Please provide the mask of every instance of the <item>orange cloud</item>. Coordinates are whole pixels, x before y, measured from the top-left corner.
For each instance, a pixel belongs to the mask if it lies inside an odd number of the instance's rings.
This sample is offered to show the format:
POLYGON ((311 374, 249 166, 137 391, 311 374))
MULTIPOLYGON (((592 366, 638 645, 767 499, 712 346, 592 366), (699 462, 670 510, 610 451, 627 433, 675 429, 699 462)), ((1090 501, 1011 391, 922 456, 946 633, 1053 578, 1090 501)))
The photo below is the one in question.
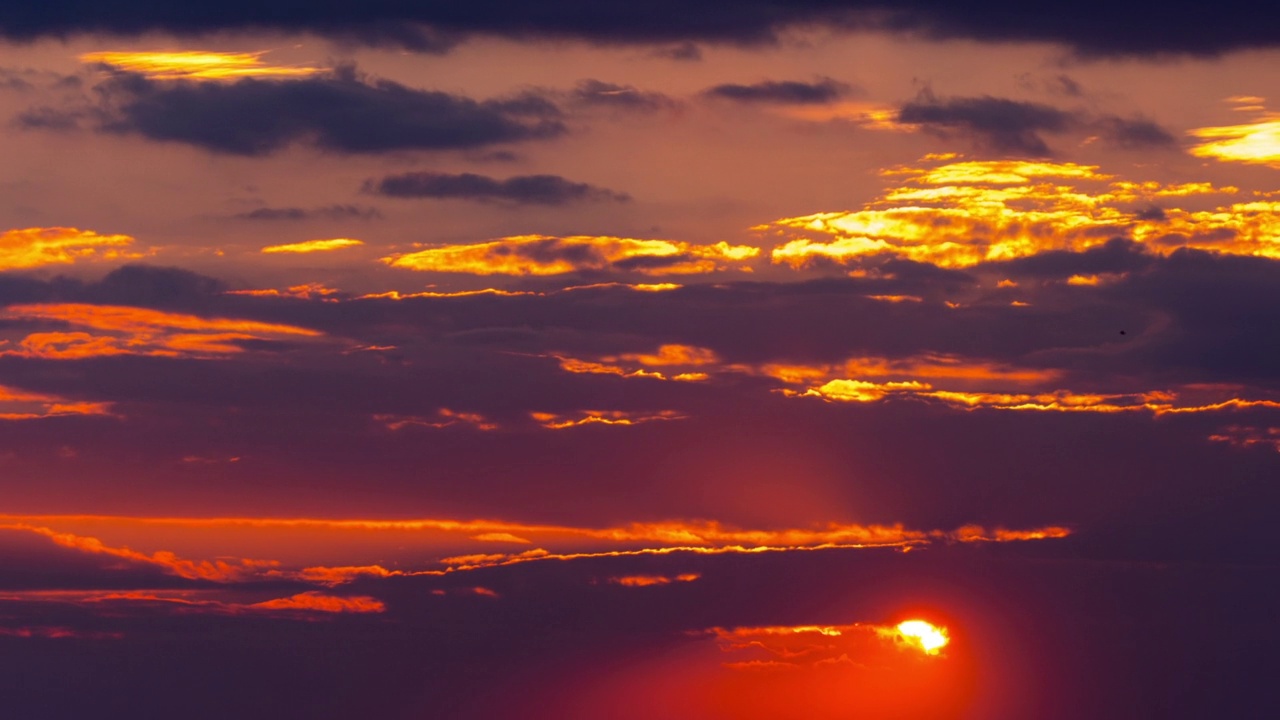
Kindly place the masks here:
POLYGON ((557 430, 596 424, 605 425, 632 425, 655 421, 682 420, 685 416, 674 410, 665 410, 653 412, 633 412, 610 410, 585 410, 576 416, 539 412, 533 412, 529 415, 544 428, 557 430))
POLYGON ((0 420, 27 420, 61 416, 86 415, 112 416, 112 403, 73 401, 58 396, 25 392, 0 385, 0 420))
POLYGON ((699 371, 702 367, 719 363, 719 357, 711 350, 692 346, 670 344, 660 346, 655 353, 630 353, 600 357, 598 361, 585 360, 561 355, 553 355, 559 362, 561 369, 567 372, 582 374, 611 374, 623 377, 692 382, 707 380, 711 376, 706 372, 699 371), (646 369, 654 367, 665 368, 668 372, 646 369))
POLYGON ((123 249, 134 243, 134 238, 126 235, 101 235, 92 231, 63 227, 36 228, 10 230, 0 233, 0 271, 31 268, 56 264, 68 264, 83 260, 116 260, 142 257, 141 253, 131 253, 123 249))
POLYGON ((119 70, 143 74, 155 79, 174 80, 180 79, 211 80, 235 79, 247 77, 302 77, 322 72, 321 68, 302 66, 275 66, 264 63, 261 58, 267 51, 240 53, 205 51, 178 51, 134 52, 105 51, 82 54, 79 58, 82 63, 106 65, 119 70))
POLYGON ((282 253, 295 254, 300 254, 320 252, 326 252, 364 245, 363 241, 347 238, 336 238, 332 239, 320 239, 288 244, 268 246, 261 248, 260 252, 266 254, 278 254, 282 253))
POLYGON ((1264 447, 1273 449, 1280 453, 1280 427, 1269 427, 1265 428, 1235 425, 1225 427, 1219 432, 1209 436, 1210 441, 1226 443, 1232 446, 1242 448, 1264 447))
POLYGON ((123 591, 81 590, 31 590, 0 593, 0 600, 6 601, 66 603, 87 606, 115 606, 137 604, 169 607, 181 613, 209 613, 227 615, 260 614, 277 614, 305 619, 308 615, 346 613, 382 613, 386 610, 384 602, 369 596, 335 596, 313 591, 302 592, 289 597, 279 598, 248 604, 217 599, 225 590, 127 590, 123 591))
POLYGON ((771 253, 772 262, 801 269, 818 262, 851 263, 870 257, 898 257, 945 267, 967 267, 983 262, 1019 258, 1049 251, 1081 251, 1101 245, 1115 237, 1127 237, 1162 255, 1183 247, 1280 258, 1280 203, 1267 201, 1237 202, 1207 210, 1172 206, 1186 199, 1238 194, 1240 189, 1201 183, 1168 184, 1118 180, 1093 166, 1064 163, 1005 161, 962 161, 896 169, 885 174, 901 182, 861 209, 784 218, 753 229, 781 240, 771 253), (1154 207, 1164 208, 1158 213, 1143 212, 1154 207))
POLYGON ((12 320, 57 322, 96 331, 97 334, 78 330, 32 333, 21 340, 19 350, 0 351, 5 354, 52 359, 74 359, 112 355, 130 355, 215 357, 243 352, 242 342, 250 340, 275 340, 322 336, 318 331, 292 326, 237 319, 209 318, 132 307, 77 304, 27 304, 7 307, 0 316, 12 320))
POLYGON ((657 575, 633 575, 609 578, 609 582, 626 587, 646 587, 658 585, 667 585, 676 582, 692 582, 701 578, 701 573, 684 573, 672 577, 657 575))
POLYGON ((1118 413, 1122 412, 1149 412, 1156 415, 1184 413, 1212 412, 1255 407, 1280 408, 1280 402, 1264 399, 1249 399, 1228 395, 1205 401, 1203 389, 1180 392, 1161 390, 1136 393, 1103 394, 1099 393, 1077 393, 1067 390, 1028 393, 984 392, 935 389, 933 385, 913 380, 878 382, 850 379, 834 379, 802 391, 782 389, 783 394, 792 397, 815 397, 838 402, 873 402, 895 397, 907 397, 936 401, 960 409, 988 409, 1021 411, 1118 413))
POLYGON ((285 290, 267 289, 233 290, 224 293, 230 295, 242 295, 258 297, 290 297, 310 300, 317 299, 327 302, 337 302, 339 298, 333 297, 339 294, 339 290, 329 288, 320 283, 307 283, 299 285, 291 286, 285 290))
MULTIPOLYGON (((735 527, 712 521, 677 521, 623 525, 599 528, 525 524, 488 520, 341 520, 290 518, 142 518, 95 516, 0 516, 0 528, 36 533, 63 547, 152 566, 179 577, 233 583, 267 579, 286 579, 333 587, 364 577, 435 576, 529 562, 690 554, 701 555, 779 553, 868 548, 895 548, 902 550, 939 543, 1031 542, 1067 537, 1072 531, 1060 526, 1006 529, 970 525, 951 530, 918 530, 896 525, 829 524, 804 528, 756 529, 735 527), (414 557, 433 560, 417 568, 393 569, 374 562, 355 564, 325 563, 325 557, 348 556, 354 551, 372 559, 409 549, 414 557), (493 543, 511 543, 533 548, 516 552, 493 552, 493 543), (248 554, 278 558, 280 551, 293 554, 293 561, 238 559, 248 554), (132 549, 138 545, 185 548, 183 555, 168 550, 146 551, 132 549), (214 559, 198 560, 183 557, 197 554, 214 559)), ((691 581, 687 576, 674 576, 677 583, 691 581)))
POLYGON ((619 270, 651 275, 694 274, 707 273, 734 267, 746 269, 741 263, 760 255, 761 249, 750 246, 732 246, 724 242, 711 245, 698 245, 680 241, 624 238, 607 236, 579 236, 561 237, 529 235, 507 237, 495 241, 466 245, 441 245, 411 253, 383 258, 383 262, 394 267, 423 271, 492 275, 543 276, 585 271, 619 270))
POLYGON ((948 630, 918 618, 894 624, 801 625, 759 626, 727 628, 716 627, 694 634, 713 637, 722 652, 738 655, 756 655, 756 659, 726 663, 726 667, 737 670, 764 670, 795 669, 841 663, 851 663, 850 654, 857 656, 867 654, 867 644, 878 640, 900 648, 913 650, 927 656, 938 656, 949 642, 948 630))
POLYGON ((385 611, 385 604, 377 599, 367 596, 342 597, 326 595, 312 591, 308 591, 285 598, 276 599, 249 605, 248 608, 278 611, 282 610, 333 613, 380 613, 385 611))

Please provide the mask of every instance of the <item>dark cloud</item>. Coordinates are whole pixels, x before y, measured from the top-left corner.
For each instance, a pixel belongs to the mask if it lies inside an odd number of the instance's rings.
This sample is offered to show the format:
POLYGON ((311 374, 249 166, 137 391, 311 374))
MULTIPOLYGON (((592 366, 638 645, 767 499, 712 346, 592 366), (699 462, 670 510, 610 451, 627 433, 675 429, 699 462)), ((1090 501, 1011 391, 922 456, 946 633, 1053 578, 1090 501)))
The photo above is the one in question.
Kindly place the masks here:
POLYGON ((39 3, 6 3, 0 10, 0 34, 13 40, 81 33, 137 34, 155 30, 190 35, 235 29, 316 32, 345 39, 440 52, 468 34, 573 38, 605 43, 772 42, 787 27, 825 25, 839 29, 878 29, 937 38, 964 38, 982 41, 1041 41, 1065 44, 1084 54, 1142 54, 1183 53, 1210 55, 1236 49, 1274 47, 1279 41, 1266 22, 1256 20, 1254 5, 1238 0, 1216 5, 1213 13, 1169 12, 1165 6, 1144 2, 1124 4, 1087 0, 1067 6, 1043 5, 1031 7, 1003 1, 961 6, 942 0, 913 0, 904 4, 877 0, 802 0, 781 4, 767 0, 703 0, 696 2, 665 0, 641 5, 562 0, 534 5, 503 0, 480 0, 463 4, 438 3, 414 4, 385 0, 321 8, 296 0, 272 3, 231 0, 195 10, 154 0, 137 0, 97 5, 68 0, 39 3))
POLYGON ((899 111, 898 122, 919 125, 930 130, 944 133, 953 132, 973 138, 977 143, 998 153, 1041 157, 1050 156, 1052 152, 1040 135, 1041 132, 1062 133, 1075 126, 1075 115, 1048 105, 985 96, 972 98, 958 98, 941 101, 928 97, 905 104, 899 111))
POLYGON ((110 133, 140 135, 151 140, 181 142, 219 153, 254 156, 270 154, 295 143, 311 144, 323 150, 342 153, 377 153, 404 150, 473 149, 495 144, 553 137, 565 131, 554 104, 533 95, 482 101, 445 93, 411 88, 391 81, 366 78, 348 66, 323 76, 294 80, 243 79, 232 83, 212 83, 157 81, 133 74, 116 74, 96 88, 100 102, 90 110, 70 109, 60 116, 56 112, 34 111, 20 121, 29 127, 63 126, 88 112, 96 119, 97 129, 110 133))
POLYGON ((702 92, 705 96, 747 103, 788 104, 796 105, 809 104, 826 104, 853 93, 854 87, 830 78, 820 78, 810 83, 795 81, 764 81, 753 84, 723 84, 712 87, 702 92))
POLYGON ((389 197, 406 198, 460 199, 480 201, 499 201, 519 204, 562 205, 573 202, 590 201, 626 202, 631 199, 629 195, 583 183, 573 182, 559 176, 551 175, 514 176, 503 180, 471 173, 453 174, 415 172, 389 176, 365 182, 365 190, 389 197))
POLYGON ((1176 139, 1166 130, 1147 118, 1127 119, 1112 115, 1095 116, 1085 112, 1060 109, 1050 105, 987 96, 940 99, 927 90, 919 98, 902 106, 899 111, 898 122, 917 125, 928 131, 946 136, 954 134, 970 138, 979 147, 1004 155, 1036 157, 1047 157, 1055 154, 1041 134, 1063 134, 1076 131, 1095 133, 1110 145, 1126 149, 1173 147, 1176 139))
POLYGON ((677 61, 696 62, 703 59, 703 55, 701 49, 695 44, 691 42, 687 42, 673 46, 654 50, 652 54, 657 57, 661 57, 677 61))
POLYGON ((581 81, 570 94, 570 99, 576 103, 585 105, 607 107, 625 110, 650 111, 674 107, 678 105, 675 100, 659 92, 643 91, 633 86, 605 82, 594 79, 581 81))
POLYGON ((377 208, 365 206, 335 204, 321 207, 308 209, 293 207, 277 208, 265 207, 234 215, 237 219, 267 221, 323 219, 328 220, 340 220, 349 219, 370 220, 382 218, 381 212, 377 208))
POLYGON ((1109 115, 1100 117, 1093 121, 1092 126, 1105 139, 1113 145, 1123 148, 1132 149, 1173 147, 1177 142, 1172 134, 1152 121, 1144 119, 1127 119, 1109 115))
POLYGON ((28 109, 18 114, 13 121, 16 126, 23 129, 66 131, 80 129, 83 121, 91 114, 83 109, 72 109, 47 106, 36 106, 28 109))

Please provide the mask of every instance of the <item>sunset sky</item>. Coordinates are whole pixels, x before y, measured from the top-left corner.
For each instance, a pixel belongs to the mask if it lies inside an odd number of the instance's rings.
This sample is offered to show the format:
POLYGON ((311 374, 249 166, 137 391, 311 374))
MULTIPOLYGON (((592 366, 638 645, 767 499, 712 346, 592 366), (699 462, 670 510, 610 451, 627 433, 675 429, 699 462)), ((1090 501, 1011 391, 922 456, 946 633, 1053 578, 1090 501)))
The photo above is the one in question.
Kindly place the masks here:
POLYGON ((1280 19, 1233 0, 1193 9, 1153 3, 966 4, 929 0, 431 2, 234 0, 213 4, 52 0, 0 4, 0 718, 684 720, 1257 718, 1279 716, 1280 582, 1280 19))

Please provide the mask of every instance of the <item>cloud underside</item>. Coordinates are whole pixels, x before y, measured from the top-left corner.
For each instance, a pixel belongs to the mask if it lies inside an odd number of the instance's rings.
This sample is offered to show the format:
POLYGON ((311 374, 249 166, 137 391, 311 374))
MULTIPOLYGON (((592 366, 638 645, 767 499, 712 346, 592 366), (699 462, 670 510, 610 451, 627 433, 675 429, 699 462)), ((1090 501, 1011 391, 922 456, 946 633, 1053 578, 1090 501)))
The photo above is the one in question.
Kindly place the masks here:
POLYGON ((905 5, 877 0, 804 0, 783 5, 755 0, 745 3, 716 0, 602 7, 570 0, 532 6, 501 0, 487 0, 464 5, 430 4, 412 7, 386 0, 321 10, 299 3, 265 5, 239 0, 195 13, 152 0, 89 6, 58 0, 33 6, 9 6, 0 11, 0 34, 17 39, 81 32, 132 34, 157 30, 185 34, 252 28, 318 33, 439 53, 470 34, 573 38, 610 43, 681 43, 689 41, 751 43, 770 41, 786 28, 824 25, 840 29, 876 29, 941 38, 964 38, 982 41, 1041 41, 1065 44, 1087 54, 1185 53, 1207 55, 1243 48, 1276 46, 1277 38, 1265 24, 1251 20, 1252 5, 1233 1, 1208 13, 1157 12, 1145 4, 1116 5, 1093 0, 1068 6, 1038 6, 1033 11, 1000 3, 961 8, 941 0, 922 0, 905 5))
POLYGON ((389 197, 403 198, 461 199, 482 202, 500 202, 529 205, 562 205, 575 202, 625 202, 630 199, 629 195, 584 183, 571 181, 556 175, 539 175, 515 176, 501 180, 472 173, 450 174, 423 172, 414 172, 388 176, 367 182, 364 190, 389 197))
POLYGON ((677 241, 591 236, 552 237, 542 236, 518 236, 480 244, 439 246, 384 259, 390 266, 414 270, 489 275, 561 275, 569 273, 609 271, 650 275, 675 275, 707 273, 742 266, 742 262, 758 256, 761 249, 749 246, 731 246, 724 242, 713 245, 699 245, 677 241))
POLYGON ((1059 135, 1074 132, 1093 134, 1112 146, 1127 149, 1156 149, 1173 147, 1175 140, 1171 134, 1152 121, 1140 118, 1128 119, 1112 115, 1092 116, 1086 113, 1063 110, 1049 105, 984 96, 941 100, 929 96, 906 104, 899 111, 898 122, 919 127, 935 134, 955 134, 969 139, 980 148, 1000 154, 1028 157, 1047 157, 1055 154, 1043 137, 1045 133, 1059 135))
POLYGON ((535 96, 480 101, 448 93, 414 89, 391 81, 366 78, 347 67, 302 78, 283 79, 246 77, 227 82, 152 79, 140 74, 116 73, 97 87, 97 104, 87 109, 38 109, 21 115, 18 123, 29 128, 67 128, 88 117, 97 131, 187 144, 217 153, 262 157, 302 141, 325 151, 344 153, 383 153, 392 151, 466 149, 554 137, 566 131, 553 104, 535 96))

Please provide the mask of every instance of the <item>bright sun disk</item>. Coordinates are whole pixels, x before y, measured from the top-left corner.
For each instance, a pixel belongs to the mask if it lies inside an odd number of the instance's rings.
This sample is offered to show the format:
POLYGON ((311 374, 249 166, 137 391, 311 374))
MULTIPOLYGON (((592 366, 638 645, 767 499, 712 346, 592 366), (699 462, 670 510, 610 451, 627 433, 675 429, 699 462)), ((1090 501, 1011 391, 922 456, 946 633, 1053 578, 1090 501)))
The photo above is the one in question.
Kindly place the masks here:
POLYGON ((937 627, 923 620, 909 620, 901 623, 896 626, 898 633, 905 642, 929 655, 937 655, 949 642, 948 634, 945 628, 937 627))

